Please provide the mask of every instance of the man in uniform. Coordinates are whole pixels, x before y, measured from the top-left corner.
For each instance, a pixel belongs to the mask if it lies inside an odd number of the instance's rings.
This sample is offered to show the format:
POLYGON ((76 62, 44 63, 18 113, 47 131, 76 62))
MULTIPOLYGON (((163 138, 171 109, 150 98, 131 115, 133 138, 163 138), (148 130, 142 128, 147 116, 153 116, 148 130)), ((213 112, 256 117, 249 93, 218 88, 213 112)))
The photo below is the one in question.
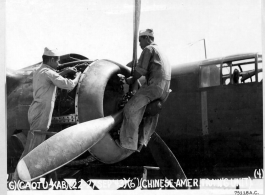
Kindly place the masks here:
POLYGON ((59 73, 56 72, 56 68, 58 67, 60 58, 57 50, 51 50, 45 47, 43 57, 43 62, 39 68, 33 73, 33 101, 30 106, 28 113, 28 118, 30 126, 30 130, 28 133, 25 149, 21 157, 23 157, 33 149, 45 140, 46 134, 34 133, 34 130, 38 130, 46 132, 49 128, 51 123, 52 116, 56 95, 56 91, 57 87, 68 90, 72 90, 77 84, 81 74, 81 72, 76 73, 76 78, 72 80, 62 77, 66 74, 77 71, 73 68, 66 68, 63 72, 59 73))
MULTIPOLYGON (((81 75, 81 71, 77 73, 74 68, 66 68, 62 73, 57 73, 56 70, 59 64, 60 56, 57 50, 51 50, 46 47, 42 56, 43 60, 42 64, 38 69, 33 72, 33 101, 30 106, 28 113, 28 118, 30 126, 30 131, 28 132, 26 144, 25 148, 20 158, 21 159, 26 155, 32 150, 44 141, 46 137, 45 133, 34 133, 34 130, 39 130, 45 132, 49 129, 51 122, 54 106, 56 95, 56 91, 57 87, 68 90, 72 90, 77 84, 81 75), (71 80, 63 77, 65 75, 69 73, 76 73, 76 75, 75 79, 71 80)), ((19 178, 16 170, 13 176, 14 181, 19 178)))
POLYGON ((142 143, 138 143, 139 126, 143 117, 145 110, 147 104, 154 100, 159 99, 163 100, 167 97, 169 90, 170 83, 171 77, 171 67, 168 60, 164 54, 154 42, 154 34, 152 29, 148 29, 140 31, 139 36, 139 40, 140 46, 143 50, 136 66, 133 76, 126 78, 125 81, 126 83, 134 86, 137 81, 141 76, 145 76, 146 82, 135 94, 128 102, 125 106, 123 113, 124 117, 122 125, 120 131, 120 145, 125 148, 131 150, 138 150, 138 144, 142 144, 146 145, 150 136, 155 128, 157 120, 153 120, 152 129, 147 132, 143 132, 145 139, 142 143))

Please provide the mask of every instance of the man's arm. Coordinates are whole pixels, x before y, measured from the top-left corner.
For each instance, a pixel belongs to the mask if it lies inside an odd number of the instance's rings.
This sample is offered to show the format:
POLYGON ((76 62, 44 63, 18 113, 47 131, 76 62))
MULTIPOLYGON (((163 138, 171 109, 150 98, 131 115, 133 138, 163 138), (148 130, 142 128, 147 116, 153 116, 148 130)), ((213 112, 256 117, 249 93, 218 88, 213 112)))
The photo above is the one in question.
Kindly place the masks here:
MULTIPOLYGON (((126 78, 124 76, 120 76, 118 75, 123 83, 128 83, 126 84, 132 85, 132 91, 136 91, 138 88, 138 80, 141 76, 145 76, 147 72, 148 66, 152 56, 152 48, 150 47, 146 47, 143 51, 138 61, 135 71, 134 70, 133 76, 126 78)), ((126 65, 130 67, 132 64, 132 62, 131 62, 126 65)))
POLYGON ((146 47, 143 51, 138 61, 137 65, 133 74, 133 76, 131 76, 125 79, 126 83, 130 85, 132 85, 132 89, 133 93, 137 91, 138 87, 138 80, 141 76, 145 76, 147 72, 148 66, 152 56, 152 48, 150 47, 146 47))
POLYGON ((65 69, 61 72, 58 74, 64 77, 66 74, 71 73, 75 73, 78 71, 76 69, 72 67, 69 67, 65 69))
POLYGON ((134 82, 138 82, 137 81, 142 75, 138 72, 135 70, 133 74, 134 75, 127 78, 125 78, 126 83, 130 85, 136 83, 134 82))
POLYGON ((138 80, 142 75, 135 70, 133 76, 131 76, 127 78, 125 78, 125 82, 130 85, 132 86, 131 89, 132 93, 135 94, 138 89, 138 80))
POLYGON ((150 47, 146 47, 143 51, 138 61, 137 65, 133 74, 133 76, 128 77, 126 80, 126 81, 128 84, 132 84, 136 82, 141 76, 145 76, 147 74, 148 66, 152 56, 152 48, 150 47))
POLYGON ((72 79, 68 79, 63 77, 57 73, 51 70, 46 72, 48 78, 52 81, 54 85, 60 88, 68 90, 72 90, 76 85, 77 84, 79 79, 81 75, 81 72, 76 73, 76 75, 75 79, 71 80, 72 79))

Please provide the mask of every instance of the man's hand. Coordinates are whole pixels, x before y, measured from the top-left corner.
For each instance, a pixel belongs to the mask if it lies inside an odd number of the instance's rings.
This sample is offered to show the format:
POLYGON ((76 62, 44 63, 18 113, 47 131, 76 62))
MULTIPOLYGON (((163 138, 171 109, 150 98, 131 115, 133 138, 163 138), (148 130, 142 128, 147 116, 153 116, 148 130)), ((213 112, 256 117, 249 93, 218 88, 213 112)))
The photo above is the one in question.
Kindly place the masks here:
POLYGON ((77 71, 78 70, 74 67, 69 67, 64 70, 68 73, 76 73, 77 71))
POLYGON ((118 78, 119 76, 120 82, 123 82, 121 83, 126 84, 125 77, 125 76, 121 74, 117 74, 118 78))
POLYGON ((68 67, 66 68, 61 72, 60 73, 61 76, 64 76, 68 74, 75 74, 77 71, 75 67, 68 67))
POLYGON ((81 72, 77 72, 76 75, 77 78, 79 76, 83 73, 81 72))
POLYGON ((132 76, 131 76, 127 78, 125 78, 125 76, 121 74, 117 74, 117 75, 120 79, 120 80, 122 83, 130 85, 135 83, 137 80, 135 81, 134 77, 132 76))
POLYGON ((125 76, 121 74, 117 74, 117 75, 120 79, 120 83, 121 82, 125 84, 128 84, 129 85, 134 83, 134 80, 132 76, 131 76, 127 78, 125 78, 125 76))
POLYGON ((132 76, 129 77, 125 79, 125 80, 128 85, 130 85, 134 83, 134 80, 132 76))

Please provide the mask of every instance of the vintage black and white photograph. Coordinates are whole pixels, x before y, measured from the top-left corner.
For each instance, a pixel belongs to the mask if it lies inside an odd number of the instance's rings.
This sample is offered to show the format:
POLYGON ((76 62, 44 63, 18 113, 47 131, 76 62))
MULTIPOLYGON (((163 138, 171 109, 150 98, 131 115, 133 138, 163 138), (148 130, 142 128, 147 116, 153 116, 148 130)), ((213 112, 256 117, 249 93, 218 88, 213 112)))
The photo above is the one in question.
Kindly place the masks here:
POLYGON ((155 190, 164 193, 174 190, 178 193, 231 194, 263 194, 263 91, 262 24, 265 20, 261 10, 265 3, 260 0, 79 0, 7 0, 5 4, 5 77, 6 163, 7 193, 19 193, 23 191, 32 191, 36 194, 64 191, 84 194, 88 191, 100 190, 111 191, 155 190))

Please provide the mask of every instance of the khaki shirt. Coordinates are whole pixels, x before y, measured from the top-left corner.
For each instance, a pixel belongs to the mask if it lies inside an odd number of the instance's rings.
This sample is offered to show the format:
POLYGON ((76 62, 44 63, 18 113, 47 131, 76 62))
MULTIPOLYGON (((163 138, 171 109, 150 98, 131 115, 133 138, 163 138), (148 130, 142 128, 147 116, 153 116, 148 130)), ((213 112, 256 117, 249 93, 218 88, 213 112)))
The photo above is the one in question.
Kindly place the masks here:
POLYGON ((153 43, 144 48, 142 52, 135 69, 137 72, 146 77, 146 83, 138 90, 136 94, 141 94, 145 95, 152 101, 156 99, 161 98, 164 94, 168 92, 169 85, 171 78, 171 67, 167 57, 163 54, 155 43, 153 43))
POLYGON ((72 90, 76 85, 79 81, 74 81, 63 77, 56 73, 54 69, 49 66, 45 64, 42 64, 41 67, 36 70, 33 74, 33 101, 30 106, 28 113, 28 117, 30 125, 30 130, 43 130, 48 131, 51 121, 54 106, 55 98, 56 91, 57 87, 68 90, 72 90))

